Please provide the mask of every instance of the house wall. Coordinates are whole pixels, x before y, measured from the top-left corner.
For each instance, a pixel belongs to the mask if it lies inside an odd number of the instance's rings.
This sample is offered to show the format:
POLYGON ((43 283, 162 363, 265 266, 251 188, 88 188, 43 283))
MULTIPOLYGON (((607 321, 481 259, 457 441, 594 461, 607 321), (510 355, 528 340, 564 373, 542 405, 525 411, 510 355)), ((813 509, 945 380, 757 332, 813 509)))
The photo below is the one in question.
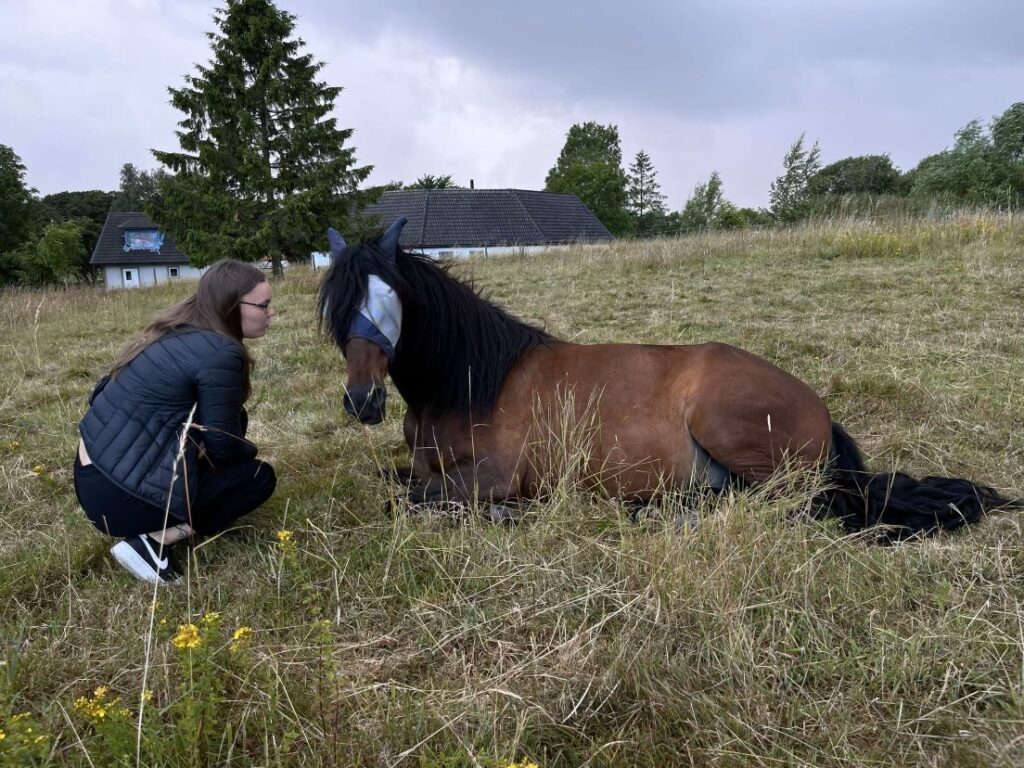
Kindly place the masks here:
MULTIPOLYGON (((568 244, 553 244, 549 245, 478 246, 470 247, 412 248, 413 252, 422 253, 433 258, 441 258, 464 259, 482 257, 517 255, 534 255, 547 251, 564 251, 574 247, 568 244)), ((310 257, 314 269, 323 269, 330 265, 330 252, 313 252, 310 257)))
POLYGON ((569 245, 514 245, 510 246, 451 247, 415 249, 434 258, 440 257, 458 259, 465 259, 469 258, 514 255, 534 255, 546 251, 568 250, 569 245))
POLYGON ((126 264, 104 267, 104 281, 106 289, 124 288, 123 270, 128 269, 132 270, 140 287, 145 286, 161 285, 178 280, 196 280, 207 270, 193 267, 187 263, 176 265, 138 265, 126 264), (178 278, 169 278, 169 269, 175 266, 178 270, 178 278))

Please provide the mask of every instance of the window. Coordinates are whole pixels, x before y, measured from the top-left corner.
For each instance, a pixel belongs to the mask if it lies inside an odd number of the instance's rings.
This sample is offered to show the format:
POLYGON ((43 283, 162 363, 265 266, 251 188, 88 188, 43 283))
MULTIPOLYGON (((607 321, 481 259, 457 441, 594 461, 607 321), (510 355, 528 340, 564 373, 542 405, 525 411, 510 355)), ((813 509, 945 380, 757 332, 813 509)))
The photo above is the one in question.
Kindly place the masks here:
POLYGON ((163 234, 158 230, 154 229, 126 229, 124 232, 124 240, 123 249, 125 252, 132 251, 144 251, 159 252, 163 242, 164 238, 163 234))
POLYGON ((179 276, 179 267, 168 267, 168 275, 170 279, 177 279, 179 276))
POLYGON ((133 275, 132 270, 124 270, 123 273, 125 281, 128 282, 132 281, 133 277, 133 275))

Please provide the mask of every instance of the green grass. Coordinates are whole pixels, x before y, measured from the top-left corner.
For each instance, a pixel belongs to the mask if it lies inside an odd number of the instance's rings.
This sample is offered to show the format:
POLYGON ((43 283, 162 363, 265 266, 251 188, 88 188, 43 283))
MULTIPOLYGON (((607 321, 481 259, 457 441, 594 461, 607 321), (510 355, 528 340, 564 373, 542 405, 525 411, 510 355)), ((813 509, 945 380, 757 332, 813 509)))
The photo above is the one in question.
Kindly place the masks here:
MULTIPOLYGON (((314 765, 503 766, 528 757, 542 766, 608 765, 1015 766, 1024 762, 1024 533, 1019 514, 995 514, 967 532, 889 548, 842 536, 834 525, 793 519, 801 494, 749 492, 704 505, 699 528, 682 533, 655 518, 631 524, 621 506, 562 485, 512 530, 489 524, 480 515, 390 517, 379 469, 404 459, 397 395, 384 425, 361 428, 341 409, 344 362, 315 332, 316 275, 297 269, 274 287, 279 319, 266 338, 252 344, 256 362, 250 435, 279 471, 278 493, 237 530, 206 542, 194 554, 186 587, 154 591, 120 571, 76 504, 69 470, 87 394, 121 348, 157 311, 188 293, 188 284, 136 291, 7 292, 0 300, 0 647, 0 765, 314 765), (198 646, 176 648, 178 626, 196 624, 198 646), (238 627, 252 627, 250 637, 231 643, 238 627)), ((1020 497, 1024 459, 1024 219, 966 216, 946 221, 828 222, 786 232, 738 232, 467 263, 456 268, 517 314, 575 342, 735 343, 770 359, 813 385, 863 447, 873 469, 965 476, 1020 497)))

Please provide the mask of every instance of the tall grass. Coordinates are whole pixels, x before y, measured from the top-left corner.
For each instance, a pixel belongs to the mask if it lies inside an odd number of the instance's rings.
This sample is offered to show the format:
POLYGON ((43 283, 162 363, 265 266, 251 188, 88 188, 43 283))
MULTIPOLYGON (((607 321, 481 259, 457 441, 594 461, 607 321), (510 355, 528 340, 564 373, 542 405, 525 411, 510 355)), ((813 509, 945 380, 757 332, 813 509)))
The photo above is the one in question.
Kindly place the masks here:
MULTIPOLYGON (((250 435, 279 470, 278 494, 239 527, 190 551, 186 587, 153 592, 118 569, 74 502, 70 470, 78 423, 91 385, 152 314, 188 293, 188 284, 133 291, 9 292, 0 300, 0 509, 0 765, 327 765, 503 766, 530 759, 541 765, 960 765, 1013 766, 1024 762, 1024 532, 1019 515, 997 515, 960 534, 885 549, 804 517, 806 490, 786 484, 702 500, 670 498, 661 513, 631 518, 624 506, 563 481, 513 527, 492 525, 484 513, 391 515, 388 500, 399 491, 381 473, 407 457, 397 410, 379 428, 361 428, 342 412, 344 361, 314 334, 316 275, 297 269, 273 286, 280 319, 257 343, 250 435)), ((789 231, 740 231, 472 262, 457 267, 514 312, 574 341, 732 342, 765 356, 812 384, 865 449, 872 468, 966 476, 1019 497, 1024 459, 1023 221, 1013 216, 969 216, 941 220, 823 221, 789 231)), ((566 424, 546 447, 564 457, 565 477, 580 477, 589 424, 566 424)))

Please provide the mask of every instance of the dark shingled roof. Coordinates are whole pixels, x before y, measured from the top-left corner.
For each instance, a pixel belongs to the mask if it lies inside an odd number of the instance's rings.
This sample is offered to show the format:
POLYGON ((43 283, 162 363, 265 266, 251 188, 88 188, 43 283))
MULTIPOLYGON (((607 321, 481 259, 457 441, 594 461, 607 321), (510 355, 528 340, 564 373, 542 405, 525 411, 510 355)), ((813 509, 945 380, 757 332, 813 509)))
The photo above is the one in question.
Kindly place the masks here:
POLYGON ((613 236, 576 195, 512 189, 435 189, 431 190, 402 190, 385 192, 376 203, 366 209, 365 213, 380 216, 383 228, 404 215, 409 220, 402 233, 400 243, 405 249, 426 248, 561 244, 584 241, 610 241, 613 236))
POLYGON ((124 242, 124 230, 129 229, 159 229, 148 216, 140 212, 109 212, 91 257, 90 264, 94 266, 116 265, 185 264, 189 262, 188 257, 178 250, 170 239, 165 238, 159 252, 135 250, 126 252, 123 248, 124 242))

